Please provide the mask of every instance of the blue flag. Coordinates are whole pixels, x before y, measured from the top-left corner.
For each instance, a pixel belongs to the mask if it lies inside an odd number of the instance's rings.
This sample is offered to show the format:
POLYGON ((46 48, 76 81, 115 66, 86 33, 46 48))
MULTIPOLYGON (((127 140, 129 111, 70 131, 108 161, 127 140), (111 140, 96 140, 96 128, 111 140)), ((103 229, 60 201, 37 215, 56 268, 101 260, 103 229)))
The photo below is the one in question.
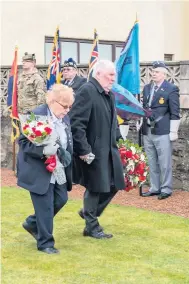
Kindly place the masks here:
POLYGON ((61 75, 60 56, 60 46, 59 33, 59 29, 57 26, 57 28, 54 39, 53 44, 52 55, 52 59, 50 63, 48 68, 47 79, 47 90, 49 90, 49 89, 52 85, 56 83, 60 83, 61 79, 61 75))
POLYGON ((136 95, 140 93, 140 74, 139 53, 139 25, 137 21, 136 21, 133 27, 130 32, 128 37, 117 61, 115 62, 116 66, 117 79, 117 83, 126 89, 134 95, 136 95))

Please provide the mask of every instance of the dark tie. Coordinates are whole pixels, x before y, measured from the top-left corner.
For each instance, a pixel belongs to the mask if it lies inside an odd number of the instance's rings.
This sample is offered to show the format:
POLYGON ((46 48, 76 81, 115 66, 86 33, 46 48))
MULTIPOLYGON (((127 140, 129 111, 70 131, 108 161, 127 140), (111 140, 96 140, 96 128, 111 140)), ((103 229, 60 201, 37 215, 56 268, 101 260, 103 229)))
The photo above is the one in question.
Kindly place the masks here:
POLYGON ((70 81, 68 79, 65 83, 65 85, 69 86, 70 81))
POLYGON ((156 85, 154 88, 155 93, 158 89, 158 86, 156 85))

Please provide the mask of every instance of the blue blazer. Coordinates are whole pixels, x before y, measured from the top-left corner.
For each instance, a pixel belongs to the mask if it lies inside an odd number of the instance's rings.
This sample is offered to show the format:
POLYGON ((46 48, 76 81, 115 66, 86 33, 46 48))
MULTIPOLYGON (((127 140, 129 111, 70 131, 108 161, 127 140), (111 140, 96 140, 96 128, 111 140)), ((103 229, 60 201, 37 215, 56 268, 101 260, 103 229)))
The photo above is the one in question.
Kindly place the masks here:
MULTIPOLYGON (((70 87, 72 88, 76 96, 76 93, 83 84, 87 82, 87 79, 83 77, 76 75, 73 80, 69 86, 70 87)), ((64 80, 63 79, 62 84, 65 84, 66 80, 64 80)))
MULTIPOLYGON (((46 193, 49 187, 51 177, 51 173, 46 169, 46 165, 44 163, 46 158, 43 154, 43 150, 44 146, 36 146, 29 141, 25 136, 21 134, 18 140, 19 147, 19 151, 17 157, 17 174, 18 178, 17 182, 18 186, 19 186, 28 190, 31 192, 36 193, 42 195, 46 193)), ((62 119, 67 125, 66 131, 67 135, 68 141, 67 151, 72 155, 73 151, 72 135, 71 134, 70 121, 68 115, 67 115, 62 119)), ((72 188, 72 162, 65 168, 65 172, 67 180, 67 189, 69 192, 72 188)), ((48 113, 48 108, 47 103, 36 108, 33 112, 37 115, 42 115, 46 116, 48 113)))
MULTIPOLYGON (((151 104, 152 116, 154 120, 158 119, 158 118, 162 117, 160 120, 155 123, 155 127, 151 129, 151 133, 157 135, 165 135, 170 133, 170 120, 179 120, 180 118, 180 110, 179 91, 178 87, 171 83, 165 80, 155 94, 151 104)), ((152 83, 151 83, 144 86, 143 95, 143 106, 144 108, 148 108, 148 103, 152 86, 152 83)), ((148 128, 147 123, 147 118, 144 118, 143 123, 142 129, 142 133, 143 135, 147 135, 148 128)))

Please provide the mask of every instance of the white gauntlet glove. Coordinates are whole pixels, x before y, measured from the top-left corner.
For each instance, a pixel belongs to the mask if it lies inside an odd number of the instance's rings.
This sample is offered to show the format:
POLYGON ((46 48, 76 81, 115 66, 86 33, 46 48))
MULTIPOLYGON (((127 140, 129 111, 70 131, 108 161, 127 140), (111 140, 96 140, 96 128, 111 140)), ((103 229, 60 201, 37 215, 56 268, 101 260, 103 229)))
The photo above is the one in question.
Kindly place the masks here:
POLYGON ((143 118, 140 118, 140 123, 138 120, 136 123, 136 127, 137 133, 139 131, 142 126, 143 122, 143 118))
POLYGON ((123 137, 123 141, 124 139, 125 141, 128 134, 129 129, 129 125, 126 125, 122 124, 124 125, 119 125, 121 136, 123 137))
POLYGON ((169 138, 170 136, 170 141, 176 141, 178 138, 178 131, 180 123, 180 120, 170 120, 170 131, 169 138))
POLYGON ((59 145, 57 144, 53 145, 48 145, 44 147, 43 152, 44 155, 47 156, 55 155, 57 152, 58 147, 59 149, 59 145))

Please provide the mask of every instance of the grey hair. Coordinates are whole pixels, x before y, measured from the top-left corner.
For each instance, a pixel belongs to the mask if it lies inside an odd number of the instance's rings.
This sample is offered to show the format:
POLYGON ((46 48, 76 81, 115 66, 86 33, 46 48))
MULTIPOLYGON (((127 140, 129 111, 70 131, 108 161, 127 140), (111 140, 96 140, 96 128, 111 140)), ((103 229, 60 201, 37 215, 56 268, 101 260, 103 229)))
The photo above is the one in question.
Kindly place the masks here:
POLYGON ((158 70, 166 75, 168 74, 168 70, 166 68, 162 67, 158 67, 155 69, 153 70, 158 70))
POLYGON ((112 61, 108 60, 99 60, 99 62, 98 60, 94 66, 92 75, 95 79, 96 78, 97 72, 107 69, 114 69, 115 71, 115 65, 112 61))
POLYGON ((74 99, 74 94, 73 89, 65 85, 61 84, 55 84, 49 89, 51 90, 48 90, 46 99, 47 103, 47 104, 51 104, 52 103, 56 100, 63 99, 66 97, 70 96, 70 98, 73 97, 74 99))

